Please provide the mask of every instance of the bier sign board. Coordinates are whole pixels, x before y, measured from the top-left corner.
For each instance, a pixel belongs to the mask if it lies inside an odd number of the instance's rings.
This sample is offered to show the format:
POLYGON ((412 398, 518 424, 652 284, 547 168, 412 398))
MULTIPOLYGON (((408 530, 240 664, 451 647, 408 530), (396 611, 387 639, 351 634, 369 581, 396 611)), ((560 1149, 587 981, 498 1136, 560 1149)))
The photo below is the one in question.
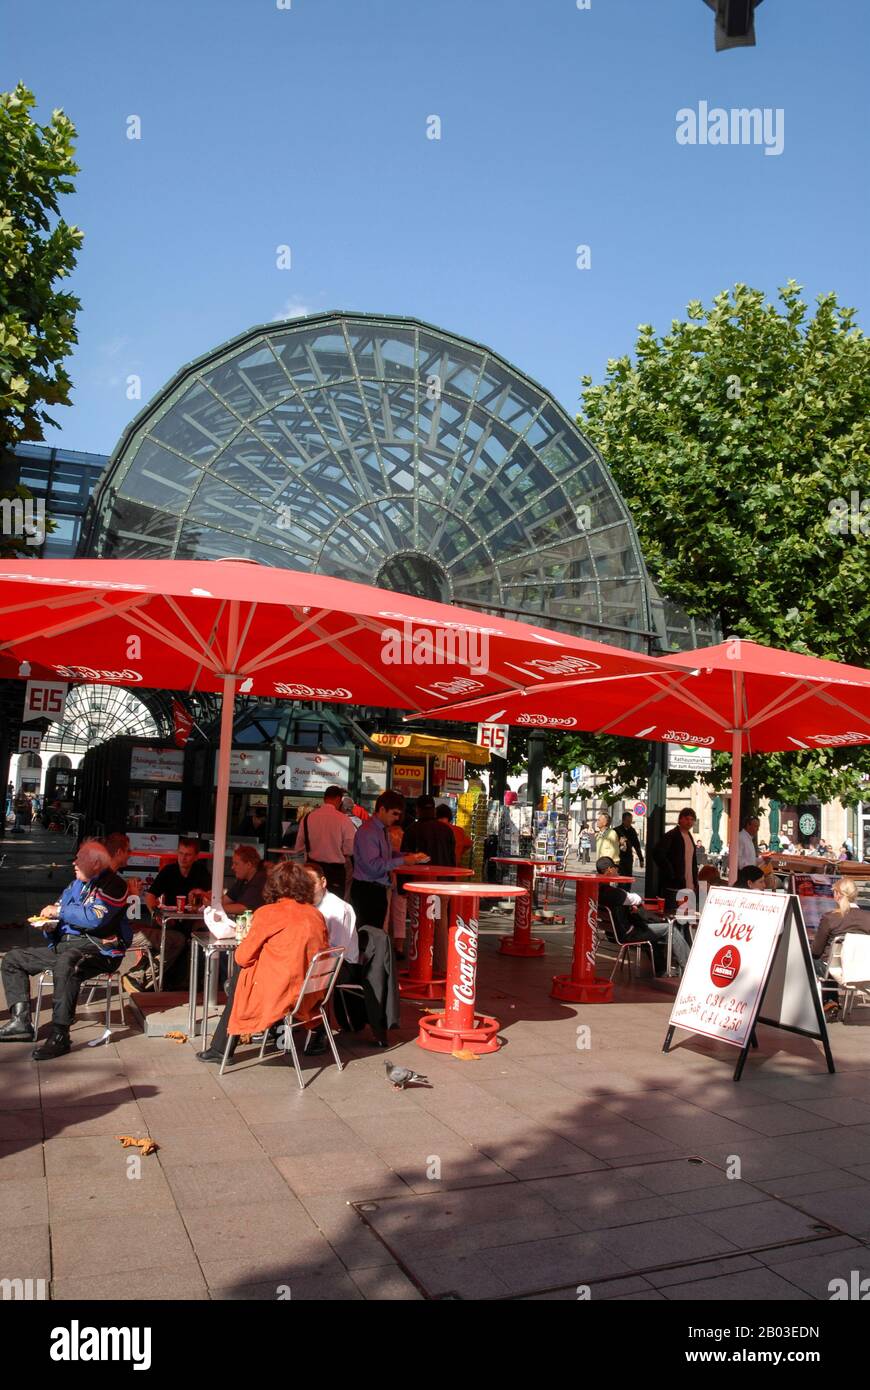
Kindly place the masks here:
POLYGON ((834 1070, 821 1001, 797 896, 727 887, 710 888, 672 1012, 663 1050, 667 1053, 676 1027, 727 1043, 741 1050, 733 1079, 739 1080, 750 1046, 756 1045, 755 1028, 758 1021, 822 1041, 830 1071, 834 1070))

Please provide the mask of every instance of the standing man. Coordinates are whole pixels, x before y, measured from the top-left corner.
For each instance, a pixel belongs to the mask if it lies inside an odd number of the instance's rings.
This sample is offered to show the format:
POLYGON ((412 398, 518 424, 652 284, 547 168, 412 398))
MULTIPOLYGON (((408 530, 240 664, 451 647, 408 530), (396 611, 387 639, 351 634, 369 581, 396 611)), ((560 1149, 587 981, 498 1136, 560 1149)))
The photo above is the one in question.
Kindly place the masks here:
POLYGON ((329 892, 342 899, 346 897, 347 870, 354 852, 356 829, 351 820, 340 810, 344 794, 342 787, 331 785, 324 790, 322 806, 304 817, 296 836, 295 850, 304 851, 306 858, 319 862, 325 873, 329 892))
POLYGON ((662 877, 661 887, 665 902, 665 914, 670 915, 676 912, 680 890, 689 890, 694 893, 696 906, 698 902, 698 876, 696 846, 691 832, 695 822, 695 812, 689 807, 680 810, 677 825, 669 830, 661 839, 655 849, 654 856, 662 877))
POLYGON ((633 876, 633 858, 636 853, 641 868, 645 866, 641 844, 636 830, 633 825, 633 816, 631 812, 623 812, 618 835, 620 848, 619 861, 619 876, 633 876))
POLYGON ((391 871, 406 865, 413 865, 429 862, 426 853, 405 853, 393 851, 387 831, 402 820, 405 807, 405 798, 392 790, 381 793, 376 802, 374 813, 356 833, 354 845, 354 869, 351 890, 351 901, 356 913, 358 925, 382 928, 386 918, 391 871))
POLYGON ((596 852, 595 856, 597 860, 605 857, 611 859, 614 863, 618 862, 620 855, 619 839, 615 831, 612 827, 612 817, 608 813, 601 811, 597 818, 597 824, 598 830, 595 847, 596 852))
POLYGON ((437 807, 435 814, 437 820, 448 825, 454 838, 455 862, 457 866, 464 866, 466 852, 471 850, 473 846, 472 838, 467 833, 464 828, 453 823, 453 811, 449 805, 442 804, 437 807))
POLYGON ((758 816, 753 813, 744 818, 738 840, 738 855, 737 872, 745 868, 757 865, 758 855, 756 840, 760 823, 758 816))

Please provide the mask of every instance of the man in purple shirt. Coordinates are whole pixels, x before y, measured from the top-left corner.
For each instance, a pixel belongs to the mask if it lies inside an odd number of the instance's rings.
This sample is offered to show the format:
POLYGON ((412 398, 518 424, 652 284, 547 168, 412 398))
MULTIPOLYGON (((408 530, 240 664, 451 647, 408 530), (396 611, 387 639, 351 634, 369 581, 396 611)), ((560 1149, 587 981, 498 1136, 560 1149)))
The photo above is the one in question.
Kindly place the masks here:
POLYGON ((351 902, 356 913, 358 925, 383 928, 386 918, 391 871, 403 866, 429 863, 429 856, 422 853, 398 854, 393 851, 387 831, 401 820, 405 807, 404 797, 393 791, 385 791, 377 798, 374 813, 357 831, 354 843, 354 870, 351 891, 351 902))

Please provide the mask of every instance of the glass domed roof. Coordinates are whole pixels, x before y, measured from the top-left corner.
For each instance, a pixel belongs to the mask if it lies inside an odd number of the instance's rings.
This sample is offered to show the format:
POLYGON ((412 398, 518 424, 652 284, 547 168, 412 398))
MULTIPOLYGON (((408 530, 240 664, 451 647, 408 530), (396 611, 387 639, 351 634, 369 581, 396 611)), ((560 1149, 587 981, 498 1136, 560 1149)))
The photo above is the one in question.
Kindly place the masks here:
POLYGON ((248 556, 267 564, 329 574, 418 595, 545 621, 600 640, 646 649, 646 633, 662 624, 629 514, 605 465, 571 419, 549 394, 491 350, 418 321, 341 312, 256 327, 183 368, 127 428, 99 487, 86 551, 103 557, 198 558, 248 556))

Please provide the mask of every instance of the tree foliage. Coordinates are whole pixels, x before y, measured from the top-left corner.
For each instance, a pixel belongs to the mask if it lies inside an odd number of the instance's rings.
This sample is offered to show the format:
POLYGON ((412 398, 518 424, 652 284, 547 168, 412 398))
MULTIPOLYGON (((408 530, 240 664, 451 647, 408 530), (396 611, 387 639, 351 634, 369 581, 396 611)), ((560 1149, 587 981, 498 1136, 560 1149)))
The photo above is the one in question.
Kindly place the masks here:
MULTIPOLYGON (((45 425, 57 425, 45 407, 69 404, 71 381, 62 364, 76 342, 75 316, 80 304, 75 296, 56 287, 74 268, 83 233, 60 217, 59 198, 74 191, 73 177, 79 170, 73 159, 75 129, 63 111, 55 110, 48 125, 41 126, 31 117, 36 98, 21 82, 12 93, 0 93, 0 459, 18 442, 43 439, 45 425)), ((21 548, 1 541, 0 551, 21 548)))
MULTIPOLYGON (((797 284, 791 280, 779 293, 779 304, 766 302, 763 293, 740 284, 716 296, 710 309, 695 300, 687 306, 687 321, 672 321, 670 332, 658 337, 652 325, 641 325, 634 355, 609 360, 602 385, 584 376, 579 425, 602 453, 630 509, 649 568, 658 587, 693 616, 717 618, 724 634, 866 666, 870 643, 870 344, 855 323, 856 311, 839 305, 834 294, 821 295, 811 316, 797 284)), ((870 771, 870 753, 843 750, 751 758, 744 770, 756 793, 797 802, 810 794, 853 802, 860 797, 860 774, 870 771)), ((613 758, 611 786, 636 787, 646 751, 633 753, 627 740, 608 740, 603 759, 613 758)), ((728 786, 730 759, 714 760, 713 786, 728 786)), ((579 757, 580 747, 593 741, 572 738, 577 762, 601 763, 593 747, 579 757)))

